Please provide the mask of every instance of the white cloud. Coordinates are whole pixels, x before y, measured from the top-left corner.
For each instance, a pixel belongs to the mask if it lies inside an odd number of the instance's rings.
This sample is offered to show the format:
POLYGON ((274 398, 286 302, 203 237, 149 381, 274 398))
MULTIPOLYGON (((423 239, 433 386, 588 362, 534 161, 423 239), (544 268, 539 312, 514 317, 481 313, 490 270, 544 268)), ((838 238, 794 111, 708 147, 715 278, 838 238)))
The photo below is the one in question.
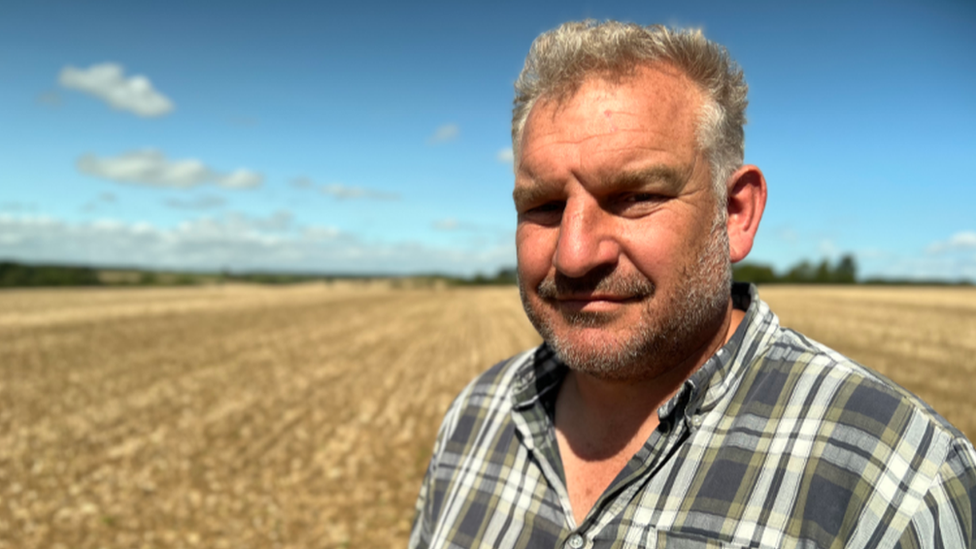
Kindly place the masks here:
POLYGON ((244 169, 238 169, 228 174, 224 175, 215 175, 215 181, 219 186, 232 189, 248 189, 257 187, 261 185, 263 181, 263 175, 244 169))
POLYGON ((434 228, 438 230, 447 231, 451 231, 459 229, 459 224, 457 220, 453 218, 447 218, 445 219, 436 221, 434 224, 434 228))
POLYGON ((365 198, 379 200, 396 200, 400 198, 398 194, 389 192, 365 188, 361 187, 347 186, 337 183, 323 185, 320 190, 325 194, 332 196, 337 199, 365 198))
POLYGON ((976 250, 976 232, 972 231, 963 231, 955 234, 947 240, 935 242, 928 246, 926 251, 931 254, 937 254, 955 251, 961 251, 976 250))
POLYGON ((280 211, 264 218, 234 213, 216 217, 205 217, 182 223, 175 227, 163 228, 144 223, 128 223, 112 220, 77 223, 70 223, 47 217, 0 214, 0 257, 22 261, 218 271, 222 269, 318 272, 397 273, 443 272, 469 275, 478 272, 493 272, 500 267, 514 265, 515 251, 510 238, 503 244, 461 248, 437 248, 415 242, 370 242, 328 226, 298 226, 289 212, 280 211))
POLYGON ((818 250, 821 256, 833 256, 839 253, 838 249, 832 240, 828 239, 822 239, 818 246, 818 250))
POLYGON ((946 281, 954 281, 963 280, 976 281, 976 254, 942 255, 934 255, 928 254, 915 257, 906 257, 893 253, 884 258, 876 260, 864 260, 863 265, 863 274, 860 278, 870 278, 879 277, 893 279, 939 280, 946 281))
POLYGON ((188 188, 210 183, 229 189, 246 189, 258 187, 263 183, 262 174, 243 169, 239 169, 229 173, 220 173, 210 168, 197 159, 173 160, 167 159, 162 152, 150 149, 129 152, 113 158, 100 158, 90 154, 80 157, 76 164, 78 170, 85 174, 111 180, 116 182, 163 188, 188 188))
POLYGON ((179 209, 196 210, 215 208, 222 206, 226 203, 225 199, 221 197, 212 195, 204 195, 187 199, 175 198, 164 201, 168 207, 179 209))
POLYGON ((434 222, 433 227, 435 230, 442 231, 461 231, 478 232, 491 231, 490 228, 480 226, 476 224, 460 221, 455 218, 446 218, 434 222))
POLYGON ((114 204, 117 199, 113 193, 103 192, 97 198, 90 201, 81 207, 83 212, 90 213, 98 210, 107 204, 114 204))
POLYGON ((796 232, 792 227, 785 225, 777 227, 773 228, 773 233, 779 238, 788 242, 796 242, 798 238, 798 234, 796 232))
POLYGON ((433 134, 428 139, 428 144, 435 144, 453 141, 459 137, 459 128, 455 123, 443 125, 437 128, 433 134))
POLYGON ((506 163, 513 163, 514 159, 513 151, 511 147, 507 147, 499 150, 496 155, 497 162, 506 163))
POLYGON ((312 241, 321 241, 334 239, 340 236, 340 231, 334 227, 325 227, 311 226, 309 227, 305 227, 302 233, 303 237, 312 241))
POLYGON ((62 69, 59 76, 59 83, 64 87, 81 91, 101 99, 114 108, 130 112, 143 117, 155 117, 167 114, 175 108, 172 101, 155 89, 147 77, 140 75, 125 77, 123 67, 114 63, 100 63, 84 69, 69 66, 62 69))
POLYGON ((302 190, 316 188, 324 194, 340 200, 361 198, 365 199, 380 200, 399 200, 400 195, 393 192, 354 186, 349 186, 339 183, 326 184, 319 186, 310 178, 302 175, 291 180, 290 184, 294 188, 302 190))
POLYGON ((161 116, 173 112, 173 102, 155 89, 149 79, 141 75, 126 78, 123 67, 115 63, 102 63, 83 69, 72 67, 62 68, 57 82, 66 88, 81 91, 94 96, 108 103, 112 108, 145 117, 161 116))
POLYGON ((266 217, 257 217, 233 212, 225 216, 225 222, 229 222, 235 226, 240 230, 247 231, 267 231, 276 232, 287 231, 292 228, 294 217, 290 211, 284 210, 279 210, 266 217))

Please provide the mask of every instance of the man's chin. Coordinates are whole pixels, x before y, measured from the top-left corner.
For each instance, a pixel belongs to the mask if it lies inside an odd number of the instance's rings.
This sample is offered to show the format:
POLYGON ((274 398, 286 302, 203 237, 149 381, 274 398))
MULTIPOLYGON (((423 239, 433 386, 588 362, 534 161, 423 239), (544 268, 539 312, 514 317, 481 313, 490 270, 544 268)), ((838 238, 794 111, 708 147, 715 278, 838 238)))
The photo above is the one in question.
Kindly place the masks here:
POLYGON ((635 341, 643 340, 644 336, 633 323, 617 323, 620 319, 613 315, 597 313, 573 314, 568 320, 561 314, 536 326, 543 338, 556 353, 558 358, 573 370, 603 377, 610 375, 617 378, 621 373, 633 371, 633 365, 641 360, 640 354, 635 347, 635 341))
POLYGON ((594 328, 606 328, 619 318, 619 314, 602 311, 597 312, 591 311, 564 311, 558 311, 558 315, 564 326, 564 330, 584 330, 594 328))
POLYGON ((597 376, 624 379, 634 375, 635 365, 641 361, 638 342, 646 338, 645 320, 640 313, 633 319, 628 313, 639 312, 633 303, 604 310, 588 311, 570 307, 559 307, 558 303, 541 299, 536 296, 530 298, 523 293, 523 305, 529 319, 541 336, 554 351, 559 359, 573 370, 597 376))
POLYGON ((556 335, 547 341, 555 352, 559 360, 575 372, 586 374, 605 380, 628 380, 640 376, 642 370, 640 353, 635 353, 633 349, 616 338, 608 337, 602 333, 586 333, 594 330, 584 329, 583 333, 556 335))

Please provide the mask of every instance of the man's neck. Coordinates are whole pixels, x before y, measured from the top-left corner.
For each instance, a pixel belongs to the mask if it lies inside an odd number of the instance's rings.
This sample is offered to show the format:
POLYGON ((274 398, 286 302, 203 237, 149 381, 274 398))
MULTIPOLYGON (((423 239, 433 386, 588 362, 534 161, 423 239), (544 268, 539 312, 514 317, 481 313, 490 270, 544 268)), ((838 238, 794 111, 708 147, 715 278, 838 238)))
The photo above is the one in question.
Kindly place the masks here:
POLYGON ((745 312, 733 308, 731 303, 718 330, 682 362, 652 378, 625 381, 601 379, 588 374, 569 371, 560 388, 556 401, 555 428, 576 522, 582 521, 592 505, 613 479, 659 425, 658 408, 677 393, 684 382, 729 340, 745 316, 745 312))

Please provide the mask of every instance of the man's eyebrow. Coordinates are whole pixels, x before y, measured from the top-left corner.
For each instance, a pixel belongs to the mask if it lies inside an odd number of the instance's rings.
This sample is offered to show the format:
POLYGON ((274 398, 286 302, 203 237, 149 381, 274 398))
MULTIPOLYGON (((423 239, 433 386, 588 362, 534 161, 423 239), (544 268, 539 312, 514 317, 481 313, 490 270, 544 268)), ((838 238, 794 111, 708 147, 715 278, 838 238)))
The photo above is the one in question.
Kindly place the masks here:
POLYGON ((689 170, 684 170, 670 166, 659 165, 641 169, 613 174, 603 183, 607 186, 622 190, 638 188, 649 183, 663 182, 669 189, 679 190, 690 176, 689 170))
POLYGON ((551 194, 552 185, 542 181, 530 180, 530 183, 526 185, 516 185, 512 194, 514 202, 517 208, 521 204, 529 204, 534 203, 546 197, 551 194))
MULTIPOLYGON (((689 178, 691 170, 662 165, 648 167, 630 171, 618 172, 608 177, 601 185, 620 191, 640 188, 650 183, 663 183, 667 190, 679 190, 689 178)), ((553 187, 560 187, 555 183, 530 178, 527 183, 515 186, 512 195, 516 208, 521 204, 531 204, 549 198, 553 187)))

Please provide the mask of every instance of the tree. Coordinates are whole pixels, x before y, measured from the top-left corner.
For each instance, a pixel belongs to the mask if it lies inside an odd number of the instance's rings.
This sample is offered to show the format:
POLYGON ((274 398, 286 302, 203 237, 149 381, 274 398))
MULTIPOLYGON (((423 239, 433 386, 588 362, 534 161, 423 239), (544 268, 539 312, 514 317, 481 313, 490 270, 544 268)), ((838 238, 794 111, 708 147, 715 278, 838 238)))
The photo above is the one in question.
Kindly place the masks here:
POLYGON ((733 266, 733 279, 736 281, 758 284, 779 282, 779 278, 775 273, 771 266, 767 265, 746 263, 744 263, 733 266))
POLYGON ((816 270, 809 261, 804 260, 790 269, 783 278, 784 282, 801 283, 805 283, 814 281, 816 277, 816 270))
POLYGON ((856 283, 856 263, 853 255, 847 254, 842 257, 838 263, 834 271, 833 282, 838 283, 856 283))
POLYGON ((827 259, 823 259, 818 266, 813 278, 813 282, 820 283, 828 283, 833 281, 833 271, 828 260, 827 259))

